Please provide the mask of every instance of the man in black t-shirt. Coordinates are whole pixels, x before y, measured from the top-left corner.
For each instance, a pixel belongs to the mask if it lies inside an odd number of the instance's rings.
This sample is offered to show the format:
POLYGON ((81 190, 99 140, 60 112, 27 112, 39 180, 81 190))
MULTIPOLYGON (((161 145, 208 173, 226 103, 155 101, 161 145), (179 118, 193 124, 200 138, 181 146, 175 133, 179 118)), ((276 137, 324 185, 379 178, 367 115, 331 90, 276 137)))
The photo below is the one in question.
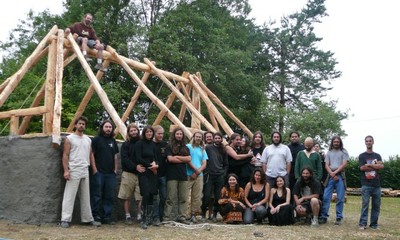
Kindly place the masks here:
POLYGON ((378 220, 380 211, 381 199, 381 181, 380 176, 378 170, 383 169, 384 167, 381 156, 373 151, 373 147, 374 141, 373 137, 369 135, 365 137, 365 143, 367 150, 359 155, 359 167, 361 171, 361 175, 360 176, 362 188, 361 187, 362 201, 361 213, 359 223, 359 229, 363 230, 367 227, 368 215, 369 200, 371 197, 372 201, 370 223, 370 227, 377 230, 378 224, 378 220))
POLYGON ((91 187, 91 203, 93 216, 96 221, 100 220, 105 224, 115 224, 115 222, 112 218, 112 214, 116 184, 116 176, 118 169, 118 159, 117 155, 119 151, 116 141, 114 138, 114 126, 110 120, 105 120, 100 127, 99 134, 92 141, 92 149, 95 161, 94 167, 92 165, 93 173, 91 187), (104 216, 100 216, 100 208, 103 209, 104 216))
POLYGON ((319 212, 321 208, 321 201, 319 200, 319 196, 321 192, 321 185, 318 181, 314 179, 312 170, 308 166, 303 168, 301 172, 301 176, 294 186, 293 191, 293 196, 295 204, 295 209, 297 216, 302 217, 312 214, 313 218, 311 220, 311 226, 318 226, 318 218, 319 212))

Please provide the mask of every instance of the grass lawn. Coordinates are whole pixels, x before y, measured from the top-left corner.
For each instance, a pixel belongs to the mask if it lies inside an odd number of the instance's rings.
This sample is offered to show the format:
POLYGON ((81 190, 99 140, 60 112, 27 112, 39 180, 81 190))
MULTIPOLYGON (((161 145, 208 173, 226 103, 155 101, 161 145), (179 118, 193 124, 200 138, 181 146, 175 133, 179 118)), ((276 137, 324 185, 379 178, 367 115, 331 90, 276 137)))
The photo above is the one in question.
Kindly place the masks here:
POLYGON ((53 239, 138 239, 142 240, 181 239, 189 239, 193 240, 208 239, 216 239, 220 240, 227 239, 304 239, 400 239, 400 198, 382 198, 382 204, 378 230, 367 229, 363 230, 358 230, 358 222, 360 214, 361 200, 361 196, 349 196, 345 205, 343 224, 339 226, 334 225, 335 211, 335 207, 334 203, 331 204, 330 213, 330 218, 327 223, 316 228, 312 228, 308 225, 300 223, 290 226, 279 227, 266 225, 229 225, 221 223, 215 224, 210 223, 206 224, 166 226, 156 227, 151 226, 146 230, 142 230, 137 222, 133 225, 126 225, 122 222, 118 222, 115 226, 103 225, 98 228, 79 225, 73 225, 67 229, 63 229, 55 224, 45 224, 40 226, 23 224, 14 224, 8 221, 0 220, 0 239, 38 239, 42 240, 53 239), (261 233, 262 237, 254 236, 261 233))

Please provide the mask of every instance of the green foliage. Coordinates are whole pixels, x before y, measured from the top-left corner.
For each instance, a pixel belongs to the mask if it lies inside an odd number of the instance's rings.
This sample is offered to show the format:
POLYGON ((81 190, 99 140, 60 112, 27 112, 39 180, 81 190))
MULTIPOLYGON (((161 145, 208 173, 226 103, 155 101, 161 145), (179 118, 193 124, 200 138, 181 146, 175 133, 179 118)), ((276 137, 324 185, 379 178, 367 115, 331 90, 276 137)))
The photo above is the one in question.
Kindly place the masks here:
MULTIPOLYGON (((381 186, 385 188, 400 189, 400 156, 396 155, 396 156, 389 157, 389 160, 384 160, 384 169, 380 170, 379 173, 381 176, 381 186)), ((358 159, 354 158, 351 158, 346 169, 346 174, 347 186, 357 188, 361 187, 360 178, 361 171, 359 169, 358 163, 358 159)))

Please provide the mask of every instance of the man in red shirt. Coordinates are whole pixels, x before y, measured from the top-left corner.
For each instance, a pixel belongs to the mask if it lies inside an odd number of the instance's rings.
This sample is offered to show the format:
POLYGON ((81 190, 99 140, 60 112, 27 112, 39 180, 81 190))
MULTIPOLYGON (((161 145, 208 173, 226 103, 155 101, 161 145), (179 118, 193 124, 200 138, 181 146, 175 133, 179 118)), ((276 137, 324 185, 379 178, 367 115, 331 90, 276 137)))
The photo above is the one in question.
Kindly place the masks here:
POLYGON ((102 66, 102 57, 104 46, 96 35, 95 31, 92 26, 93 18, 92 14, 88 13, 84 15, 82 22, 78 22, 65 29, 66 36, 70 33, 79 35, 77 39, 76 38, 77 43, 81 46, 82 52, 84 56, 87 61, 93 60, 87 56, 87 49, 90 48, 98 50, 97 59, 97 63, 94 68, 104 72, 108 70, 102 66))

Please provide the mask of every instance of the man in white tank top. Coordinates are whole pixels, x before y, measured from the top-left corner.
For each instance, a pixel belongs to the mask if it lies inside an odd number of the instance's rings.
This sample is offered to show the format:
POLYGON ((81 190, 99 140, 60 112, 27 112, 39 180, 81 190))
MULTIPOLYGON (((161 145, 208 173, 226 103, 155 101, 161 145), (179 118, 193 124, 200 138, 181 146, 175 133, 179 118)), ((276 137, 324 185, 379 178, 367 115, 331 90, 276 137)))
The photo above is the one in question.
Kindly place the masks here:
POLYGON ((75 121, 74 133, 66 137, 64 144, 62 163, 64 171, 63 175, 66 182, 62 206, 61 227, 68 228, 71 221, 76 195, 79 189, 80 198, 81 220, 82 223, 94 226, 100 226, 101 223, 94 221, 91 210, 89 188, 89 175, 88 168, 93 160, 93 156, 91 152, 91 139, 83 133, 86 127, 87 122, 87 118, 82 116, 75 121))

